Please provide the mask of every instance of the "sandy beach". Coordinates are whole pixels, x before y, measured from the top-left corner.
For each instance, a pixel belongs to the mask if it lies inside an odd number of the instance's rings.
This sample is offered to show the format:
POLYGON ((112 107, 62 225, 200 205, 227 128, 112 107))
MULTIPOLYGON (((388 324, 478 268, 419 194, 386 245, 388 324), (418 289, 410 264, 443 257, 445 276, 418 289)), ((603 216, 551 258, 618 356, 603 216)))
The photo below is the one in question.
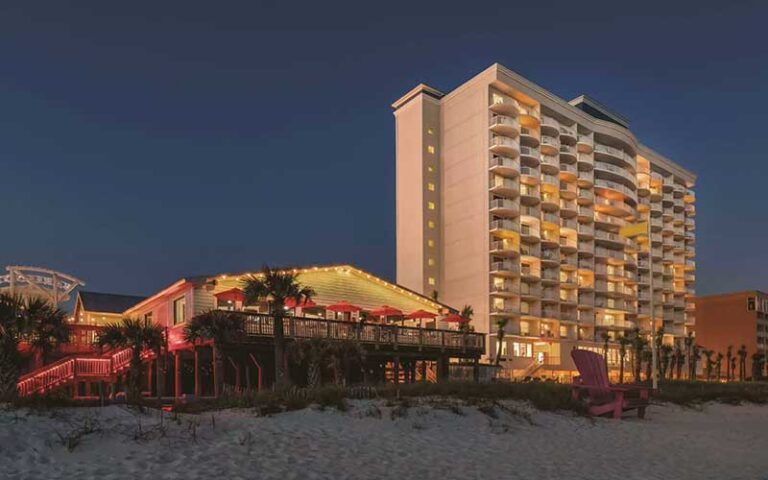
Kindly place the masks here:
POLYGON ((152 411, 142 414, 125 407, 113 406, 102 409, 58 409, 41 414, 23 410, 5 410, 0 413, 0 478, 17 479, 99 478, 104 479, 151 478, 356 479, 469 479, 474 478, 663 479, 768 479, 768 457, 762 453, 768 448, 768 407, 751 405, 735 406, 711 404, 697 410, 668 405, 652 406, 646 419, 628 418, 622 421, 578 418, 568 414, 543 413, 512 402, 484 411, 452 401, 439 401, 437 405, 412 405, 406 409, 376 401, 353 401, 348 412, 315 408, 263 417, 242 410, 180 416, 152 411), (85 432, 77 442, 77 431, 85 432))

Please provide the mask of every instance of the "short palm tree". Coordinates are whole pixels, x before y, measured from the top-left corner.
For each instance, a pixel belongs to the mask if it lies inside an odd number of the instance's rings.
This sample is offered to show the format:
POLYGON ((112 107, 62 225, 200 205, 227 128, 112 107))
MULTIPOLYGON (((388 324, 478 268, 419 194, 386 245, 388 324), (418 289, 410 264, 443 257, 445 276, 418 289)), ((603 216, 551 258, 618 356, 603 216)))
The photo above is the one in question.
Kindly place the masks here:
POLYGON ((194 345, 201 341, 212 340, 212 346, 214 365, 214 394, 217 398, 222 393, 225 354, 231 345, 245 335, 244 321, 242 317, 227 311, 219 310, 209 310, 190 319, 184 328, 184 336, 186 341, 194 345))
POLYGON ((608 372, 608 359, 609 343, 610 337, 606 331, 601 332, 601 337, 603 341, 603 350, 604 364, 606 375, 608 372))
POLYGON ((724 357, 722 353, 721 352, 717 352, 715 359, 715 377, 718 382, 721 380, 721 373, 722 361, 724 357))
POLYGON ((691 349, 691 355, 689 360, 690 364, 689 365, 689 379, 694 380, 697 378, 698 363, 700 359, 701 353, 701 346, 693 342, 691 349))
POLYGON ((733 373, 732 369, 733 361, 732 363, 733 357, 733 345, 728 345, 726 353, 726 381, 729 381, 733 380, 733 373))
POLYGON ((624 372, 625 358, 627 354, 627 347, 633 342, 629 338, 624 335, 618 336, 619 350, 620 364, 619 383, 624 383, 624 372))
POLYGON ((495 365, 499 366, 501 358, 502 352, 503 342, 505 335, 505 328, 509 321, 509 318, 502 318, 496 321, 497 335, 497 348, 495 361, 495 365))
POLYGON ((68 329, 66 325, 66 315, 63 311, 41 299, 24 299, 20 296, 5 294, 0 294, 0 402, 12 400, 17 395, 17 384, 22 365, 23 359, 19 352, 19 343, 28 342, 31 348, 42 362, 46 361, 49 354, 60 344, 68 341, 68 329))
POLYGON ((692 348, 694 341, 693 332, 688 332, 687 336, 684 338, 685 354, 687 362, 688 368, 688 376, 689 380, 693 379, 695 370, 691 368, 692 362, 692 348))
POLYGON ((274 324, 275 382, 278 389, 286 386, 288 382, 285 365, 285 343, 283 327, 283 320, 285 316, 285 304, 287 300, 294 300, 298 305, 309 300, 315 293, 313 289, 302 285, 297 279, 297 275, 291 272, 274 270, 265 265, 262 269, 261 276, 250 276, 244 283, 244 291, 247 303, 252 304, 268 300, 270 312, 273 318, 274 324))
POLYGON ((474 313, 473 308, 469 305, 464 305, 460 313, 460 317, 467 320, 459 324, 459 330, 465 332, 470 332, 471 328, 470 324, 474 313))
POLYGON ((714 363, 711 357, 714 355, 714 351, 710 349, 706 349, 701 352, 705 357, 705 376, 707 381, 711 381, 713 367, 714 363))
POLYGON ((632 332, 632 342, 634 361, 634 372, 635 382, 641 382, 641 377, 643 352, 647 344, 647 340, 641 333, 639 328, 635 328, 632 332))
MULTIPOLYGON (((152 351, 159 354, 165 344, 163 328, 148 319, 137 319, 125 318, 120 322, 106 325, 97 339, 99 348, 108 347, 113 349, 124 348, 131 348, 131 355, 128 374, 128 400, 132 403, 139 403, 141 399, 141 375, 142 353, 146 350, 152 351)), ((158 384, 165 379, 156 378, 158 384)))
POLYGON ((741 346, 737 352, 738 357, 739 361, 739 381, 743 382, 746 378, 746 366, 747 350, 745 345, 741 345, 741 346))
POLYGON ((39 366, 47 364, 51 353, 56 350, 58 345, 68 342, 69 336, 69 328, 66 322, 67 313, 42 299, 34 298, 26 302, 24 312, 28 319, 27 323, 30 329, 30 347, 35 353, 39 360, 39 366))
POLYGON ((665 378, 670 365, 671 357, 673 350, 673 346, 666 344, 662 344, 660 350, 660 373, 659 378, 663 380, 665 378))
POLYGON ((317 388, 321 386, 322 380, 322 369, 323 365, 326 361, 329 351, 329 345, 326 340, 318 338, 313 338, 305 340, 300 340, 292 344, 289 350, 289 356, 297 361, 297 363, 306 364, 306 383, 308 388, 317 388))
POLYGON ((682 377, 682 370, 684 365, 685 359, 685 355, 682 349, 678 343, 675 348, 675 354, 674 352, 676 375, 676 379, 681 381, 682 377))

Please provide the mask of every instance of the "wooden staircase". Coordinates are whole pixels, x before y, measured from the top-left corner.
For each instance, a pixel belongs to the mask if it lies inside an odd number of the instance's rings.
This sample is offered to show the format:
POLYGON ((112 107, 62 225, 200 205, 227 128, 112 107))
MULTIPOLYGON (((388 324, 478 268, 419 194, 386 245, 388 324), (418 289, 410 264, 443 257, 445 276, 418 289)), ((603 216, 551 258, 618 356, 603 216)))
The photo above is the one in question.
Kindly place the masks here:
MULTIPOLYGON (((80 380, 114 380, 117 375, 128 369, 131 357, 131 349, 123 349, 104 357, 77 355, 70 356, 30 372, 19 379, 17 386, 19 396, 28 396, 34 394, 43 394, 66 386, 80 380)), ((154 357, 154 353, 147 351, 142 354, 142 361, 154 357)))

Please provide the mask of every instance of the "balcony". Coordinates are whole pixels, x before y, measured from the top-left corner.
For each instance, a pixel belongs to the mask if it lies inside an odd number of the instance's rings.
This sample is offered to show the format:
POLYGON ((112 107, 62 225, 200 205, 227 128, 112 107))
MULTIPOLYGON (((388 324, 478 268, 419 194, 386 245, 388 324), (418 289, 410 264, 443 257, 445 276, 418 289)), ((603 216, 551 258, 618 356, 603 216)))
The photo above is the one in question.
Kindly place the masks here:
POLYGON ((535 205, 540 202, 539 193, 539 189, 535 186, 524 184, 520 187, 521 202, 527 205, 535 205))
POLYGON ((520 294, 523 297, 527 297, 537 299, 541 296, 542 292, 541 287, 537 285, 533 285, 525 283, 521 283, 520 294))
POLYGON ((594 164, 595 171, 602 174, 603 178, 620 182, 622 181, 626 181, 628 185, 632 186, 636 185, 637 181, 635 174, 625 168, 601 161, 596 161, 594 164))
POLYGON ((559 150, 560 155, 562 160, 570 161, 575 162, 577 161, 577 154, 575 146, 569 145, 561 144, 559 150))
POLYGON ((542 154, 551 155, 555 155, 559 154, 560 142, 558 138, 546 135, 542 135, 540 141, 540 148, 542 154))
POLYGON ((559 187, 560 182, 560 178, 559 177, 555 175, 547 174, 542 173, 541 178, 541 183, 544 184, 553 185, 551 186, 559 187))
POLYGON ((578 192, 578 200, 580 204, 584 205, 588 205, 593 203, 594 198, 594 194, 590 189, 580 188, 578 192))
POLYGON ((491 181, 490 187, 490 191, 496 194, 503 195, 508 197, 512 197, 516 196, 519 192, 520 188, 518 181, 498 176, 494 176, 491 181))
POLYGON ((540 161, 540 152, 538 148, 527 146, 521 146, 519 152, 522 161, 530 165, 538 165, 540 161))
POLYGON ((549 116, 541 115, 541 129, 548 131, 552 135, 556 136, 559 135, 559 122, 555 119, 549 116))
POLYGON ((578 137, 577 132, 575 128, 563 125, 560 125, 559 129, 560 137, 570 139, 576 142, 578 137))
POLYGON ((520 169, 520 174, 524 176, 529 177, 524 183, 531 185, 539 183, 541 175, 538 167, 522 166, 520 169))
POLYGON ((506 261, 498 261, 490 263, 490 273, 499 276, 504 276, 508 277, 513 276, 517 276, 520 272, 520 267, 516 262, 510 261, 504 260, 506 261))
POLYGON ((490 160, 489 170, 493 172, 504 176, 513 177, 519 173, 520 167, 520 163, 519 159, 495 155, 490 160))
POLYGON ((499 281, 491 282, 489 288, 490 295, 508 297, 514 296, 519 294, 519 288, 511 281, 506 281, 499 281))
POLYGON ((556 225, 559 225, 561 220, 559 216, 553 213, 548 213, 546 212, 542 214, 541 219, 544 222, 556 225))
POLYGON ((516 256, 518 252, 518 244, 514 242, 507 239, 501 239, 499 240, 492 240, 490 243, 490 253, 497 256, 512 257, 516 256))
POLYGON ((498 198, 490 200, 490 212, 496 215, 511 217, 518 215, 519 211, 519 204, 515 200, 498 198))
POLYGON ((534 129, 526 127, 522 127, 520 130, 520 138, 521 144, 526 145, 538 146, 540 142, 540 135, 538 131, 534 129))
POLYGON ((636 194, 633 190, 629 188, 625 185, 612 181, 603 179, 595 179, 594 184, 594 189, 606 189, 610 190, 609 194, 612 193, 619 193, 637 202, 636 194))
POLYGON ((559 251, 556 247, 555 249, 546 249, 542 250, 540 258, 542 262, 551 265, 559 265, 560 261, 560 256, 559 251))
MULTIPOLYGON (((579 223, 577 228, 577 232, 580 237, 590 238, 594 236, 594 228, 591 224, 579 223)), ((579 210, 580 214, 582 214, 582 210, 579 210)))
POLYGON ((522 241, 531 242, 533 241, 538 242, 539 240, 540 231, 538 225, 528 224, 521 224, 520 232, 522 241))
POLYGON ((519 232, 519 228, 516 222, 506 219, 500 219, 498 220, 494 220, 490 222, 490 228, 491 232, 496 233, 510 233, 519 232))
POLYGON ((577 149, 581 152, 592 152, 594 148, 594 141, 592 135, 579 135, 577 141, 577 149))
POLYGON ((560 237, 559 243, 561 248, 561 250, 565 250, 573 252, 577 252, 577 242, 574 238, 560 237))
POLYGON ((566 182, 561 179, 560 186, 560 194, 561 198, 567 199, 571 200, 576 198, 578 190, 577 184, 566 182))
POLYGON ((518 110, 519 115, 527 118, 523 119, 529 123, 538 124, 540 120, 540 113, 535 107, 531 106, 524 105, 520 103, 518 110))
POLYGON ((577 215, 577 203, 573 200, 561 199, 560 202, 561 215, 564 217, 572 217, 577 215))
POLYGON ((594 182, 594 170, 582 170, 584 169, 578 171, 578 176, 577 180, 580 187, 584 187, 588 188, 592 186, 594 182))
POLYGON ((520 131, 520 126, 517 119, 506 115, 496 114, 492 115, 489 128, 493 132, 504 136, 513 138, 518 136, 520 131))
POLYGON ((504 136, 492 135, 490 143, 490 151, 496 154, 509 156, 510 157, 517 157, 520 153, 520 147, 517 141, 504 136))
POLYGON ((518 101, 506 95, 498 93, 492 93, 491 98, 491 103, 489 107, 490 110, 496 113, 514 117, 518 116, 520 105, 518 101))
POLYGON ((636 166, 635 157, 628 154, 622 150, 605 145, 597 144, 594 148, 595 154, 599 156, 605 156, 607 159, 616 161, 617 160, 623 162, 634 169, 636 166))
POLYGON ((496 316, 500 316, 515 315, 519 313, 519 307, 513 302, 505 302, 501 304, 497 303, 492 303, 490 309, 490 314, 496 316))
POLYGON ((596 212, 594 215, 594 222, 620 226, 625 226, 628 222, 622 218, 605 214, 604 213, 596 212))

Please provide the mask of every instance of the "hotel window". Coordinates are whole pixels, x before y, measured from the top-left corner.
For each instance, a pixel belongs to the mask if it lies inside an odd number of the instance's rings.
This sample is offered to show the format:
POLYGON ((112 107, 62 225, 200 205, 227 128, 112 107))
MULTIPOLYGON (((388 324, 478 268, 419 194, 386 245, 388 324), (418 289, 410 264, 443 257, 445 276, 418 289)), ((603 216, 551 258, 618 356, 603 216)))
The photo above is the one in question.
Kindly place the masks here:
POLYGON ((434 130, 432 128, 428 128, 427 131, 428 134, 430 135, 434 134, 434 130))
POLYGON ((428 153, 433 154, 435 153, 435 147, 431 145, 430 144, 427 148, 428 153))
POLYGON ((435 184, 431 182, 430 181, 427 185, 427 189, 430 191, 435 191, 435 184))
POLYGON ((429 277, 428 280, 428 284, 432 286, 434 286, 436 282, 434 277, 429 277))
POLYGON ((431 220, 429 220, 428 223, 428 228, 432 229, 435 228, 435 222, 431 220))
POLYGON ((173 301, 173 324, 176 325, 184 322, 185 320, 186 300, 184 296, 173 301))
POLYGON ((529 335, 530 330, 530 326, 529 322, 525 321, 520 321, 520 331, 521 335, 529 335))
POLYGON ((433 258, 429 258, 428 261, 428 265, 430 266, 434 266, 435 264, 435 260, 433 258))
POLYGON ((435 245, 435 244, 434 240, 430 239, 427 242, 428 246, 430 247, 434 247, 435 245))
POLYGON ((430 201, 428 202, 427 203, 427 208, 430 210, 435 210, 436 206, 434 202, 430 201))
POLYGON ((513 356, 518 357, 527 357, 529 358, 533 356, 532 351, 532 345, 527 343, 513 342, 513 356))
MULTIPOLYGON (((507 345, 508 345, 506 341, 502 340, 501 343, 501 351, 500 356, 503 358, 507 356, 507 345)), ((498 351, 498 338, 497 341, 497 346, 496 351, 498 351)))
POLYGON ((500 104, 504 103, 504 97, 498 94, 494 93, 492 95, 492 103, 495 104, 500 104))
POLYGON ((427 167, 428 172, 433 172, 435 171, 434 167, 430 165, 430 166, 427 167))

